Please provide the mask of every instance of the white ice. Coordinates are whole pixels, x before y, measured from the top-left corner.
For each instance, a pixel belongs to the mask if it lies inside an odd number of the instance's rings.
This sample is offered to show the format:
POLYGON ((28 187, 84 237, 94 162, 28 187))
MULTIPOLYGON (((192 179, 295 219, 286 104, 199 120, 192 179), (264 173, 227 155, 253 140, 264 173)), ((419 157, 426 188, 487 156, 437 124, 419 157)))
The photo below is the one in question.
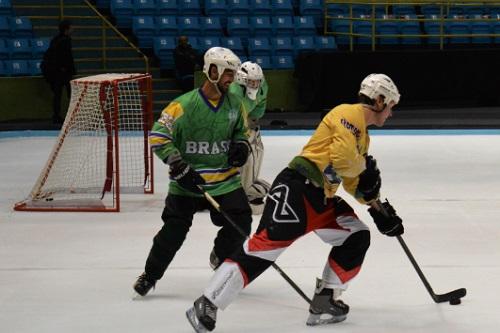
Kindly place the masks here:
MULTIPOLYGON (((352 309, 345 322, 323 327, 305 327, 309 307, 272 267, 249 286, 232 305, 218 315, 216 332, 334 332, 338 333, 379 332, 500 332, 500 326, 500 170, 500 135, 402 135, 372 135, 371 152, 377 159, 383 175, 383 196, 388 198, 404 220, 406 241, 436 293, 443 293, 462 287, 467 288, 467 295, 458 306, 433 302, 397 241, 379 234, 365 208, 344 195, 372 230, 372 243, 361 271, 342 298, 352 309)), ((39 213, 13 212, 13 204, 27 195, 42 168, 56 137, 15 137, 0 139, 0 332, 72 333, 129 332, 193 332, 185 317, 185 311, 201 293, 211 276, 208 259, 217 228, 212 225, 206 212, 197 214, 187 239, 163 278, 151 294, 140 300, 132 300, 132 284, 142 271, 153 237, 162 225, 160 217, 167 188, 167 168, 156 162, 156 194, 133 200, 124 200, 121 213, 39 213)), ((329 248, 311 233, 294 244, 276 261, 308 295, 312 296, 315 278, 321 274, 329 248)), ((278 136, 264 135, 266 151, 262 177, 270 181, 302 147, 309 136, 278 136)), ((255 218, 253 228, 259 224, 255 218)))

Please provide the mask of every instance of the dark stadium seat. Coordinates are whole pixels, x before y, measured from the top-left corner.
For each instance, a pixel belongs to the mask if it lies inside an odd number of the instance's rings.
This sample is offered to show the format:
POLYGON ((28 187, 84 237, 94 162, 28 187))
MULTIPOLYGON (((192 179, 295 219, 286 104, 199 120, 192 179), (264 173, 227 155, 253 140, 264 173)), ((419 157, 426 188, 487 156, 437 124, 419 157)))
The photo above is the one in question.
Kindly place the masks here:
POLYGON ((309 16, 294 16, 295 35, 303 36, 310 35, 312 36, 317 35, 317 30, 314 21, 313 17, 309 16))
POLYGON ((48 48, 50 44, 50 38, 46 37, 47 38, 35 38, 31 40, 31 44, 32 54, 33 59, 42 59, 45 52, 48 48))
POLYGON ((160 17, 156 17, 156 34, 159 36, 175 36, 179 33, 178 32, 177 20, 175 16, 158 16, 160 17))
POLYGON ((293 38, 293 44, 295 53, 295 57, 303 53, 306 53, 315 52, 316 50, 314 39, 314 36, 297 36, 293 38))
POLYGON ((249 0, 249 4, 251 13, 251 15, 258 16, 271 16, 272 14, 272 7, 270 1, 271 0, 249 0))
POLYGON ((380 36, 378 42, 382 45, 395 45, 399 44, 399 37, 396 35, 399 35, 399 25, 397 21, 390 20, 390 17, 384 17, 386 18, 376 22, 377 34, 384 35, 395 35, 391 37, 380 36))
POLYGON ((248 0, 227 0, 228 6, 228 15, 231 16, 248 16, 250 13, 250 8, 248 0))
POLYGON ((199 37, 198 40, 198 46, 197 50, 202 54, 204 54, 209 48, 217 46, 221 46, 221 42, 219 37, 211 36, 207 36, 205 37, 199 37))
POLYGON ((0 16, 5 15, 3 16, 8 16, 12 15, 12 5, 11 0, 0 0, 0 16))
POLYGON ((28 61, 28 64, 30 75, 34 76, 38 76, 42 75, 41 69, 40 66, 42 60, 40 59, 33 59, 28 61))
POLYGON ((13 37, 27 37, 31 38, 33 35, 33 29, 32 24, 29 18, 27 17, 10 17, 10 23, 11 33, 13 37))
POLYGON ((334 36, 316 36, 315 39, 315 46, 318 52, 331 52, 337 50, 337 47, 334 36))
POLYGON ((222 46, 230 49, 237 55, 241 58, 241 57, 245 55, 246 56, 245 50, 239 37, 223 37, 225 38, 221 38, 221 44, 222 46))
POLYGON ((205 36, 217 36, 219 37, 223 35, 222 25, 221 24, 220 17, 215 16, 213 17, 200 17, 201 34, 205 36))
POLYGON ((454 44, 467 44, 471 41, 470 37, 460 36, 461 35, 471 34, 469 27, 469 22, 461 20, 462 19, 457 17, 455 21, 447 22, 446 27, 446 33, 453 35, 459 35, 455 36, 449 37, 449 43, 454 44))
POLYGON ((294 11, 291 0, 271 0, 271 4, 272 10, 274 16, 292 16, 294 15, 294 11))
MULTIPOLYGON (((416 15, 407 15, 403 17, 407 19, 402 21, 399 24, 399 30, 401 35, 418 35, 422 34, 420 29, 420 25, 418 21, 411 21, 411 19, 416 19, 416 15)), ((417 45, 422 43, 422 37, 409 37, 401 36, 401 43, 404 45, 417 45)))
POLYGON ((249 22, 250 28, 252 32, 252 35, 258 37, 262 36, 263 37, 271 37, 273 34, 273 30, 271 22, 271 18, 268 16, 252 16, 250 17, 249 18, 249 22))
POLYGON ((133 14, 137 16, 137 15, 144 16, 151 16, 156 14, 156 4, 154 0, 134 0, 133 3, 133 14))
MULTIPOLYGON (((478 35, 483 34, 491 34, 492 32, 492 26, 489 22, 479 21, 472 21, 470 24, 471 35, 472 34, 478 35)), ((475 44, 488 44, 492 42, 492 38, 490 37, 484 36, 478 37, 480 36, 476 37, 471 37, 471 42, 475 44)))
POLYGON ((28 76, 30 75, 30 71, 29 69, 27 60, 5 60, 4 62, 6 74, 9 76, 28 76))
POLYGON ((31 59, 32 57, 32 51, 29 39, 21 38, 14 38, 16 39, 11 39, 7 41, 7 46, 9 50, 9 54, 11 59, 31 59))
POLYGON ((294 68, 294 64, 293 57, 291 56, 287 56, 281 55, 283 56, 273 56, 272 59, 273 68, 276 69, 292 69, 294 68))
POLYGON ((201 35, 201 29, 198 16, 182 16, 177 19, 178 24, 179 34, 183 35, 187 35, 196 36, 201 35))
POLYGON ((11 31, 8 18, 7 16, 0 16, 0 38, 9 38, 11 35, 11 31))
POLYGON ((293 16, 274 16, 272 19, 273 30, 275 35, 278 36, 293 36, 295 33, 295 27, 293 21, 293 16))
POLYGON ((249 56, 270 56, 271 54, 271 48, 268 37, 256 37, 254 38, 249 38, 248 43, 248 52, 249 56))
POLYGON ((205 0, 205 11, 206 15, 212 17, 216 16, 218 17, 222 17, 226 16, 228 12, 227 5, 225 0, 205 0))
POLYGON ((132 24, 133 9, 133 5, 131 0, 111 0, 110 6, 111 14, 115 17, 116 21, 116 25, 121 28, 130 28, 132 24))
POLYGON ((163 68, 172 69, 174 66, 173 55, 173 51, 176 46, 175 38, 171 36, 164 36, 162 37, 158 37, 154 39, 154 52, 156 56, 160 59, 160 67, 163 68))
POLYGON ((248 58, 249 60, 258 64, 259 64, 262 69, 265 70, 273 69, 273 64, 272 66, 271 58, 268 56, 249 56, 248 58))
POLYGON ((201 13, 201 9, 200 2, 197 0, 178 0, 179 12, 180 15, 185 16, 199 16, 203 13, 201 13))
POLYGON ((393 5, 392 8, 392 14, 396 16, 415 15, 416 15, 416 11, 415 6, 411 5, 393 5))
POLYGON ((153 47, 153 38, 156 33, 156 28, 153 16, 134 16, 132 22, 132 28, 134 35, 138 38, 139 44, 138 42, 139 47, 144 48, 149 48, 153 47))
POLYGON ((271 43, 272 51, 274 56, 294 56, 294 48, 292 40, 292 37, 286 36, 280 36, 276 37, 270 39, 271 43))
POLYGON ((157 15, 171 16, 172 15, 178 15, 179 11, 177 0, 156 0, 156 3, 157 15))

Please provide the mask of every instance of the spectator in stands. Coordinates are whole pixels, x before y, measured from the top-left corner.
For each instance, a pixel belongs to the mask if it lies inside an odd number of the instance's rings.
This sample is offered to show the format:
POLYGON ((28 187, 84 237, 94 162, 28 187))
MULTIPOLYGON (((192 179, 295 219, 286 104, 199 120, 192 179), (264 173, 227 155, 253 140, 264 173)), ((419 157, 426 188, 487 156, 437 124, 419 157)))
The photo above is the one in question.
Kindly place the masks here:
POLYGON ((198 56, 196 50, 194 50, 190 44, 187 36, 179 36, 178 40, 178 44, 174 51, 174 60, 177 80, 184 94, 194 88, 194 73, 196 66, 198 63, 198 56))
POLYGON ((42 74, 50 85, 53 92, 53 123, 62 123, 61 110, 61 100, 63 88, 65 87, 69 98, 71 94, 70 82, 72 78, 76 73, 72 51, 72 43, 71 36, 73 29, 71 22, 67 20, 62 20, 59 25, 59 34, 52 39, 49 47, 45 53, 41 65, 42 74))

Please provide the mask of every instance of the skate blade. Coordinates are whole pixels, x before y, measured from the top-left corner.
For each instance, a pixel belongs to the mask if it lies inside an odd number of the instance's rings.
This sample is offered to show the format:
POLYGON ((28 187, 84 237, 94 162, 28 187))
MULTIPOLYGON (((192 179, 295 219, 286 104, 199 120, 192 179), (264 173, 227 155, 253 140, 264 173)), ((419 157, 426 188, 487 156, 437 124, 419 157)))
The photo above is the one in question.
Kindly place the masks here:
POLYGON ((197 319, 194 307, 192 307, 186 311, 186 316, 189 322, 195 331, 195 332, 199 333, 203 333, 210 332, 198 321, 198 317, 197 319))
POLYGON ((310 314, 306 322, 306 325, 311 326, 330 324, 341 322, 345 320, 346 319, 346 315, 334 316, 333 315, 324 313, 325 314, 310 314))
POLYGON ((131 295, 131 299, 134 301, 142 299, 144 296, 141 295, 136 292, 135 292, 131 295))

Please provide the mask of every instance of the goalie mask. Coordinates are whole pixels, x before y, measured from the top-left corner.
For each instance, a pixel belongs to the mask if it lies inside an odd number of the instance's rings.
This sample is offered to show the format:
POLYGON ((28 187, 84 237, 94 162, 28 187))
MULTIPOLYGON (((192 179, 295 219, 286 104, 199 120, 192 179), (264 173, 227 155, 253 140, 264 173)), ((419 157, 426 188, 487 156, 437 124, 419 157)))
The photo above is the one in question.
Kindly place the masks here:
POLYGON ((220 47, 212 47, 205 52, 204 57, 204 62, 203 71, 207 77, 210 82, 214 84, 218 83, 222 75, 226 69, 236 72, 241 64, 239 57, 235 55, 232 51, 226 48, 220 47), (215 80, 211 80, 209 72, 211 65, 215 65, 217 69, 218 73, 218 78, 215 80))
POLYGON ((242 64, 240 68, 236 74, 236 81, 237 83, 246 87, 246 94, 251 100, 255 100, 259 89, 263 79, 264 79, 264 75, 262 70, 260 66, 256 63, 247 61, 242 64))
POLYGON ((369 74, 361 83, 359 94, 363 94, 371 99, 376 99, 380 95, 385 97, 384 103, 388 105, 391 101, 398 105, 400 99, 400 95, 398 89, 392 80, 387 75, 383 74, 369 74))

